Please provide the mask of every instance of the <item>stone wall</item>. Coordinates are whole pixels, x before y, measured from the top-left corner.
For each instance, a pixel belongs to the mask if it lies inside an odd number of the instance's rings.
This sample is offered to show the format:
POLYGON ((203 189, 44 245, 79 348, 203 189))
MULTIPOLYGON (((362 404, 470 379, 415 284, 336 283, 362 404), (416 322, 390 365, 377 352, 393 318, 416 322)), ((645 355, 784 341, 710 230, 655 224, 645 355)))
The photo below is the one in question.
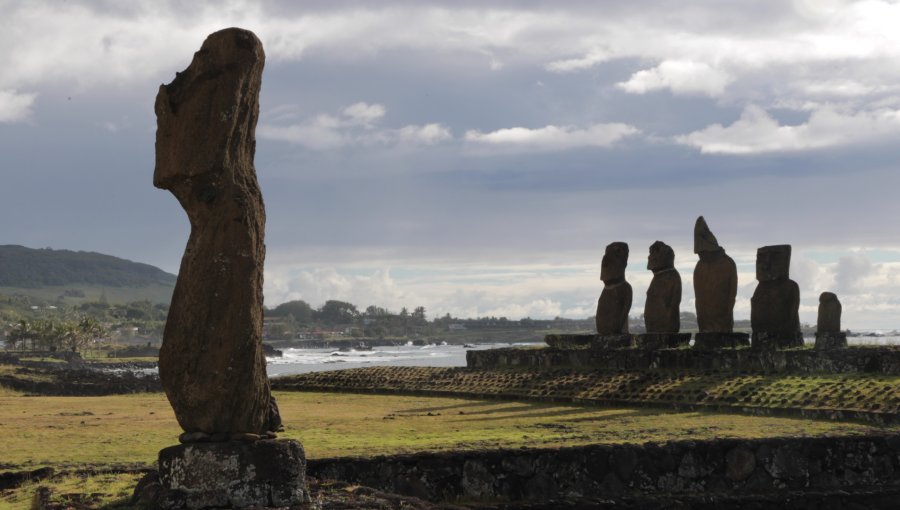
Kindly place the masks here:
POLYGON ((611 370, 634 370, 657 369, 684 370, 711 370, 737 372, 814 373, 827 373, 900 375, 900 347, 853 347, 837 350, 794 349, 790 350, 762 351, 751 349, 729 349, 715 350, 673 349, 648 350, 636 349, 526 349, 508 348, 467 352, 467 365, 471 368, 498 368, 521 367, 539 368, 572 367, 597 368, 611 370))
POLYGON ((462 499, 528 501, 650 495, 702 494, 707 497, 745 495, 777 496, 792 491, 836 493, 840 491, 871 490, 896 490, 900 485, 900 438, 893 436, 863 436, 838 438, 785 438, 754 440, 683 441, 654 445, 593 445, 573 448, 434 453, 368 458, 321 459, 308 462, 308 474, 318 478, 335 479, 435 501, 450 501, 462 499))

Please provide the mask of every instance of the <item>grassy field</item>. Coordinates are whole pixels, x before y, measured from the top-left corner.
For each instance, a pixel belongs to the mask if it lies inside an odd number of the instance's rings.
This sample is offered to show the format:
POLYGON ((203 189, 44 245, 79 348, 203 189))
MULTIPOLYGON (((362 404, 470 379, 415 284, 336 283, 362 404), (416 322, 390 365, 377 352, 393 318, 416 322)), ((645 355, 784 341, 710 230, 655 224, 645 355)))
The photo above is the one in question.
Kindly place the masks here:
POLYGON ((669 406, 676 404, 742 409, 835 411, 868 413, 874 416, 900 415, 900 377, 865 374, 751 374, 741 373, 659 370, 614 372, 571 369, 546 370, 523 368, 496 370, 471 370, 456 368, 412 367, 370 367, 327 372, 317 372, 275 378, 273 384, 280 389, 324 389, 369 391, 373 389, 388 391, 423 392, 496 396, 512 399, 551 399, 589 402, 615 402, 627 407, 630 403, 669 406))
MULTIPOLYGON (((678 439, 706 439, 728 437, 759 437, 865 433, 880 429, 855 423, 688 412, 677 413, 660 410, 588 407, 584 406, 446 398, 279 392, 277 396, 287 427, 282 436, 302 441, 310 458, 498 447, 539 447, 599 443, 654 442, 678 439)), ((175 442, 180 430, 163 394, 145 394, 99 397, 24 397, 7 391, 0 399, 0 469, 31 469, 50 465, 58 468, 129 463, 153 463, 159 449, 175 442)))
POLYGON ((86 302, 99 301, 103 295, 110 304, 117 304, 143 300, 148 300, 154 303, 169 303, 175 285, 169 285, 157 283, 143 286, 125 287, 104 286, 81 284, 74 284, 63 286, 50 286, 34 288, 6 287, 0 285, 0 295, 11 296, 22 295, 27 296, 48 302, 54 302, 68 290, 79 290, 84 293, 84 297, 65 297, 63 301, 68 305, 76 305, 86 302))
MULTIPOLYGON (((900 427, 885 429, 853 423, 689 412, 677 413, 660 410, 598 407, 469 399, 293 392, 275 392, 287 427, 281 436, 302 441, 309 458, 492 448, 551 447, 588 444, 661 442, 680 439, 749 438, 784 436, 845 435, 889 430, 900 432, 900 427)), ((0 471, 33 469, 46 466, 71 473, 39 483, 50 486, 59 499, 67 493, 95 493, 96 502, 124 502, 139 477, 134 474, 96 475, 71 474, 73 470, 131 464, 152 465, 160 448, 174 444, 180 431, 168 402, 162 393, 96 397, 30 397, 0 388, 0 471)), ((33 482, 13 491, 0 492, 0 508, 27 508, 38 485, 33 482)))

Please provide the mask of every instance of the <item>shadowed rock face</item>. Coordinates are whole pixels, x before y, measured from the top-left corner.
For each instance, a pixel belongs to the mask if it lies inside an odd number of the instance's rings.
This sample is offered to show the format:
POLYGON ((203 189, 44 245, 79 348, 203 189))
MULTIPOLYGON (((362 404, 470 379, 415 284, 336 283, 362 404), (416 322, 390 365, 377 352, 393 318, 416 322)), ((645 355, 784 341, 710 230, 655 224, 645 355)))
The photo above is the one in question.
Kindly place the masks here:
POLYGON ((699 257, 693 276, 698 327, 700 332, 729 333, 733 331, 733 312, 737 289, 737 273, 735 263, 718 244, 702 216, 697 219, 694 235, 694 251, 699 257))
POLYGON ((789 347, 803 344, 799 320, 799 304, 800 298, 799 287, 794 281, 789 279, 789 270, 791 251, 790 245, 778 245, 759 248, 757 254, 756 272, 759 283, 751 299, 751 323, 755 343, 759 339, 759 347, 789 347))
POLYGON ((644 313, 645 326, 648 333, 677 333, 680 329, 680 306, 682 290, 682 283, 679 273, 674 267, 674 252, 671 247, 657 240, 650 248, 648 259, 648 268, 655 273, 647 291, 644 313))
POLYGON ((601 277, 605 285, 598 302, 596 321, 597 332, 601 335, 612 335, 628 333, 628 314, 630 310, 632 301, 632 288, 625 279, 625 271, 629 251, 627 243, 621 242, 614 242, 607 246, 601 265, 601 277))
POLYGON ((817 326, 817 334, 833 334, 841 332, 841 324, 842 306, 836 295, 830 292, 824 292, 820 294, 818 311, 817 326))
POLYGON ((278 427, 268 419, 273 409, 261 341, 265 211, 253 164, 260 84, 265 57, 261 43, 252 32, 233 28, 210 34, 185 71, 178 73, 172 83, 160 86, 154 107, 158 121, 154 186, 171 191, 186 212, 192 227, 173 295, 159 360, 160 379, 180 425, 186 432, 225 433, 258 433, 278 427))

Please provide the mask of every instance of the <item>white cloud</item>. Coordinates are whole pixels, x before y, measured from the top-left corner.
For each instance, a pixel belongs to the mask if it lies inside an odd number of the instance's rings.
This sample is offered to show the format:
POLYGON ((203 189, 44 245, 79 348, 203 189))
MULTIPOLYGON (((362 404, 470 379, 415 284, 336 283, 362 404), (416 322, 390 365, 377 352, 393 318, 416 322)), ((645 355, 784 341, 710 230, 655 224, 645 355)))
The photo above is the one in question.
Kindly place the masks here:
POLYGON ((13 123, 23 121, 30 117, 31 113, 31 109, 37 94, 29 93, 20 93, 14 90, 0 90, 0 123, 13 123))
POLYGON ((875 272, 880 270, 863 252, 845 256, 839 258, 834 271, 833 275, 837 293, 854 294, 860 291, 871 287, 866 285, 866 279, 875 272))
POLYGON ((416 145, 431 145, 442 142, 451 140, 453 136, 448 128, 438 123, 431 123, 423 125, 408 125, 398 129, 393 129, 383 130, 363 139, 364 142, 388 143, 396 143, 416 145))
POLYGON ((379 121, 386 115, 386 110, 384 106, 380 104, 368 104, 364 102, 357 102, 345 108, 342 113, 347 119, 349 123, 370 126, 374 123, 379 121))
POLYGON ((617 86, 628 93, 641 94, 664 89, 669 89, 675 94, 702 94, 710 96, 720 96, 733 79, 729 74, 722 70, 705 63, 686 60, 667 60, 653 68, 639 71, 633 74, 628 81, 618 83, 617 86))
POLYGON ((331 298, 350 302, 361 308, 373 304, 397 311, 404 307, 410 309, 423 305, 430 316, 449 314, 457 317, 502 316, 510 319, 531 318, 552 318, 558 316, 585 318, 601 290, 602 284, 597 277, 598 268, 562 266, 545 267, 523 266, 498 266, 476 267, 444 264, 430 268, 405 264, 403 277, 394 276, 388 267, 366 269, 328 266, 296 269, 289 266, 268 265, 265 276, 266 305, 271 307, 288 300, 303 299, 316 308, 331 298))
POLYGON ((291 121, 296 118, 295 109, 285 104, 274 108, 271 116, 274 123, 264 122, 257 129, 258 137, 300 145, 308 149, 322 151, 357 145, 430 145, 449 140, 453 138, 448 128, 438 123, 431 123, 423 125, 409 125, 398 128, 383 128, 378 125, 386 114, 386 109, 383 105, 358 102, 342 109, 340 115, 320 114, 289 124, 284 124, 284 120, 291 121))
POLYGON ((466 131, 464 139, 468 142, 527 151, 557 151, 583 147, 610 147, 624 138, 640 132, 636 127, 621 123, 606 123, 604 124, 593 124, 583 128, 549 125, 542 128, 533 129, 521 127, 507 128, 485 133, 475 130, 466 131))
POLYGON ((597 49, 593 49, 584 56, 579 58, 574 58, 558 60, 549 63, 545 66, 548 71, 560 73, 570 72, 587 69, 601 63, 608 61, 610 58, 609 52, 597 49))
POLYGON ((696 147, 704 153, 737 154, 748 154, 810 150, 874 140, 900 134, 900 110, 886 109, 853 113, 844 113, 826 106, 813 112, 806 123, 795 125, 782 125, 761 108, 752 105, 745 108, 739 120, 726 127, 719 124, 711 125, 701 130, 674 138, 679 143, 696 147))

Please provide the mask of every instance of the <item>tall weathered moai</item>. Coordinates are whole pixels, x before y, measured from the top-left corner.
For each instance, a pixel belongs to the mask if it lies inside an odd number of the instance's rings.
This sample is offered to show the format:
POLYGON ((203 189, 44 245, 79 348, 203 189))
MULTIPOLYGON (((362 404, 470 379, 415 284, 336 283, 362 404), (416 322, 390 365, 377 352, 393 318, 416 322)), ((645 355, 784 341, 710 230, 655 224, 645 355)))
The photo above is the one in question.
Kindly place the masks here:
POLYGON ((629 251, 628 245, 623 242, 615 242, 607 245, 601 264, 601 279, 604 283, 604 288, 599 298, 595 320, 598 335, 593 347, 600 348, 614 348, 631 347, 633 343, 632 337, 629 333, 628 318, 632 302, 632 288, 625 278, 625 273, 629 251))
POLYGON ((736 266, 732 258, 727 255, 709 228, 704 218, 701 216, 696 220, 694 232, 694 251, 699 257, 693 276, 697 320, 699 332, 695 337, 694 348, 706 349, 744 346, 749 345, 749 334, 733 332, 733 313, 738 283, 736 266))
POLYGON ((644 318, 646 333, 637 337, 637 346, 645 349, 668 348, 675 348, 689 344, 690 334, 680 334, 680 305, 682 294, 682 283, 680 275, 674 266, 675 253, 671 247, 660 241, 655 241, 649 248, 647 269, 652 271, 654 276, 647 291, 644 312, 644 318))
POLYGON ((835 294, 830 292, 824 292, 820 294, 818 311, 817 326, 815 345, 815 349, 826 349, 847 348, 847 338, 846 333, 841 330, 841 325, 842 305, 835 294))
POLYGON ((800 294, 798 284, 789 278, 791 251, 791 245, 775 245, 759 248, 757 252, 756 269, 756 276, 759 283, 751 299, 752 347, 762 349, 772 349, 796 347, 804 345, 800 328, 799 313, 800 294))
POLYGON ((189 66, 168 85, 161 85, 154 105, 157 116, 155 186, 170 191, 184 208, 190 223, 190 233, 173 294, 159 359, 160 380, 184 434, 179 438, 184 444, 163 449, 159 459, 161 491, 159 504, 164 508, 203 508, 295 505, 308 499, 305 482, 305 457, 298 442, 273 440, 281 421, 270 391, 262 347, 263 285, 265 210, 254 167, 255 130, 259 112, 259 95, 265 58, 262 44, 252 32, 232 27, 208 36, 189 66))

